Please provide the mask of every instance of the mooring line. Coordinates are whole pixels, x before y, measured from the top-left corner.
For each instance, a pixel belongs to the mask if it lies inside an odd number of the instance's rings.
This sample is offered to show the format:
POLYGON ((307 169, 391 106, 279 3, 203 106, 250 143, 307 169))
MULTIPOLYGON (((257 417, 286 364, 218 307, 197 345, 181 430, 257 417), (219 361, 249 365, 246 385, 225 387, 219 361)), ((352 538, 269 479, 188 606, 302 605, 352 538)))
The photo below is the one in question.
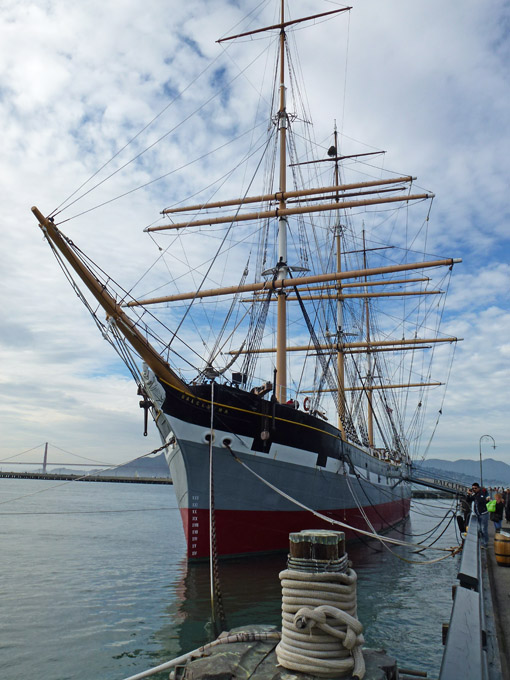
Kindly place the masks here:
POLYGON ((340 521, 327 516, 307 506, 289 495, 258 474, 242 461, 233 451, 229 445, 225 444, 226 447, 230 452, 234 459, 259 480, 274 491, 292 503, 311 513, 320 519, 331 524, 335 525, 378 540, 383 543, 385 542, 406 547, 425 549, 425 548, 448 553, 447 555, 430 560, 426 562, 415 562, 419 564, 426 564, 438 562, 456 554, 461 550, 460 546, 448 548, 418 546, 415 544, 388 537, 383 537, 376 533, 357 528, 340 521))

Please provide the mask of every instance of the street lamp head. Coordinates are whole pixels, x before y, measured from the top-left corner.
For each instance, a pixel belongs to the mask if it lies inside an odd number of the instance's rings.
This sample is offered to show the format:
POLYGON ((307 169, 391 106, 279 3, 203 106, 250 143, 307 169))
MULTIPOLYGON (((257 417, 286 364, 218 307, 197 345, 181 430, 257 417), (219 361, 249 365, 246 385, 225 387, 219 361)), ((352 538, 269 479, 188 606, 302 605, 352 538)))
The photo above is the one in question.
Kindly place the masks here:
POLYGON ((481 446, 483 437, 484 438, 488 438, 492 439, 493 445, 493 449, 497 448, 496 447, 496 444, 494 439, 491 435, 487 434, 485 434, 480 437, 479 443, 479 447, 480 469, 480 484, 483 485, 483 480, 482 459, 482 448, 481 446))

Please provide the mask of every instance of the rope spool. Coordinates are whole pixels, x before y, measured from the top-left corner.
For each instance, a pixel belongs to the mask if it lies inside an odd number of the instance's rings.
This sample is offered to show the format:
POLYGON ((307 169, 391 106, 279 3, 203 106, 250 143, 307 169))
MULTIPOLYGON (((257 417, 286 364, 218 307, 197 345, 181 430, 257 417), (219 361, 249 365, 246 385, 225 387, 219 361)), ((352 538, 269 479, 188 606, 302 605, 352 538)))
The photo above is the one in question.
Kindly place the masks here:
POLYGON ((362 679, 365 673, 365 667, 361 649, 364 639, 362 633, 363 627, 356 617, 357 608, 356 589, 357 575, 351 568, 347 567, 346 556, 335 556, 335 546, 343 545, 343 532, 309 532, 291 535, 291 554, 288 561, 295 563, 292 553, 298 543, 298 552, 303 552, 303 542, 311 542, 310 553, 317 554, 315 539, 322 545, 318 552, 332 553, 332 559, 318 560, 314 558, 302 560, 309 563, 304 571, 294 568, 286 569, 280 573, 282 588, 282 639, 276 649, 278 663, 287 669, 327 677, 353 676, 362 679), (332 561, 344 565, 344 571, 329 571, 332 561), (312 562, 316 573, 311 571, 312 562), (325 544, 334 548, 325 548, 325 544))

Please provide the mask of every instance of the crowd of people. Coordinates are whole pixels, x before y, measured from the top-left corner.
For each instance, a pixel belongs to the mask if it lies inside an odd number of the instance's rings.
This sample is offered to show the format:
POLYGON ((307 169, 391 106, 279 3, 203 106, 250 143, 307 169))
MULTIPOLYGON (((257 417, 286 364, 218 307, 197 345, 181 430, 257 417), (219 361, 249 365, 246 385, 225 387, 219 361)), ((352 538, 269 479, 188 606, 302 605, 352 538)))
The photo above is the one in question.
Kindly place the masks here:
POLYGON ((496 533, 502 530, 503 517, 510 524, 510 488, 497 487, 481 488, 477 482, 474 482, 462 502, 462 506, 465 526, 467 526, 471 514, 476 515, 478 522, 478 528, 481 539, 482 548, 488 548, 489 534, 488 529, 490 520, 494 523, 494 528, 496 533))

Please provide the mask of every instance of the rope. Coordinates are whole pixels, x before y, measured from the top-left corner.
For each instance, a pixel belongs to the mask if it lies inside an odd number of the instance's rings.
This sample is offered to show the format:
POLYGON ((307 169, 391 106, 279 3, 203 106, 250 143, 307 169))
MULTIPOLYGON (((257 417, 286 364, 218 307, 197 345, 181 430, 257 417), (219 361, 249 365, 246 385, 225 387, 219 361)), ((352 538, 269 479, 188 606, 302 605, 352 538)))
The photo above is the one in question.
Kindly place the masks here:
POLYGON ((218 624, 220 629, 225 629, 225 615, 223 605, 219 575, 217 547, 214 496, 213 446, 214 440, 214 382, 211 382, 211 414, 210 427, 209 450, 209 528, 210 550, 210 584, 211 612, 212 622, 214 626, 216 636, 219 633, 218 624), (217 612, 219 621, 215 620, 217 612))
POLYGON ((174 659, 147 670, 123 679, 126 680, 139 680, 156 674, 164 670, 167 670, 186 663, 190 659, 203 657, 210 649, 220 645, 242 642, 252 642, 250 641, 265 642, 277 640, 281 638, 280 632, 273 632, 257 633, 247 631, 230 634, 224 637, 220 637, 214 641, 174 659))
POLYGON ((362 679, 365 674, 365 666, 361 649, 364 642, 362 625, 356 617, 356 590, 357 574, 350 568, 344 573, 307 573, 286 569, 279 574, 282 585, 282 638, 276 649, 279 664, 290 670, 330 677, 348 676, 362 679))
MULTIPOLYGON (((411 543, 401 540, 382 536, 373 531, 367 531, 332 518, 317 511, 300 502, 271 483, 253 470, 240 459, 233 451, 230 446, 226 446, 235 460, 245 468, 249 473, 253 475, 263 483, 281 496, 297 506, 302 508, 322 520, 330 524, 354 531, 357 534, 377 539, 382 543, 387 543, 415 548, 416 544, 411 543)), ((446 555, 427 561, 412 562, 419 564, 429 564, 441 561, 457 554, 461 551, 461 546, 457 546, 448 548, 435 547, 431 546, 430 549, 447 553, 446 555)), ((418 546, 425 549, 429 546, 418 546)))
MULTIPOLYGON (((370 521, 366 512, 355 493, 350 480, 348 476, 346 476, 346 481, 352 497, 356 504, 360 513, 368 526, 375 536, 378 536, 380 542, 385 549, 398 559, 409 564, 426 564, 444 559, 445 558, 438 558, 429 561, 413 560, 400 555, 389 547, 386 542, 379 537, 373 525, 370 521)), ((415 552, 421 552, 432 547, 435 541, 433 543, 427 546, 423 546, 420 550, 415 552)), ((455 550, 455 548, 451 548, 450 550, 455 550)), ((452 556, 457 553, 453 552, 452 556)))

